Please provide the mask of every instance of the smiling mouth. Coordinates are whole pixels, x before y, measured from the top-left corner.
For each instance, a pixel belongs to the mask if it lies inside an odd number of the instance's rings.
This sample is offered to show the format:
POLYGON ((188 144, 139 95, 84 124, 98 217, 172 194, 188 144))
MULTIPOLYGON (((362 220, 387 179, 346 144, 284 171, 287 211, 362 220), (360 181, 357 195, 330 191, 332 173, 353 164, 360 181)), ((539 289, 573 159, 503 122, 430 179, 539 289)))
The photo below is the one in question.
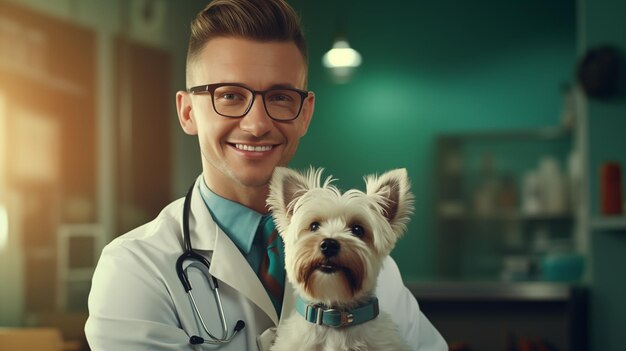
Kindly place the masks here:
POLYGON ((230 144, 233 145, 236 149, 244 151, 261 152, 266 152, 272 150, 274 147, 274 145, 258 145, 258 146, 243 144, 230 144))

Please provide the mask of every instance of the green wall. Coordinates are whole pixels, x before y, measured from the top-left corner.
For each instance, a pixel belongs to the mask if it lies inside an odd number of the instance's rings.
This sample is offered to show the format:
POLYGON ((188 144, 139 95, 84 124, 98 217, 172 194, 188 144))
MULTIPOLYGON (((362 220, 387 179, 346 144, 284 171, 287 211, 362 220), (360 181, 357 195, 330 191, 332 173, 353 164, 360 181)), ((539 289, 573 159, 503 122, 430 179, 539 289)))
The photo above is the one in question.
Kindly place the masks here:
POLYGON ((338 178, 340 188, 363 187, 362 176, 400 167, 407 167, 416 197, 416 210, 406 235, 392 252, 407 281, 435 279, 437 239, 433 219, 434 191, 434 139, 441 132, 539 127, 558 125, 561 102, 560 85, 572 80, 576 51, 575 5, 572 0, 520 0, 500 2, 481 0, 471 2, 446 0, 438 1, 321 1, 291 0, 294 7, 301 13, 309 46, 310 67, 309 88, 316 93, 316 107, 313 122, 291 167, 305 168, 309 165, 324 167, 338 178), (363 55, 363 63, 349 83, 335 85, 321 65, 321 56, 331 47, 337 24, 342 19, 351 45, 363 55))

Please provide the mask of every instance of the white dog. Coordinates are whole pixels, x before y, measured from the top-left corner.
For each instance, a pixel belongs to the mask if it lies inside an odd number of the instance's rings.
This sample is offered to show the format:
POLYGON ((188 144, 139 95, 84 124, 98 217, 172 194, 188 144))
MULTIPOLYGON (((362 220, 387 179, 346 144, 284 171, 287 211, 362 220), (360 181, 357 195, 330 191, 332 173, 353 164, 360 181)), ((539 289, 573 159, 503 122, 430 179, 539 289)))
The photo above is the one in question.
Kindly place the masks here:
POLYGON ((270 195, 268 199, 279 232, 285 244, 285 261, 287 277, 297 292, 296 303, 296 312, 279 325, 272 351, 315 350, 409 350, 397 330, 395 324, 387 314, 379 312, 378 301, 374 295, 375 286, 382 263, 404 231, 413 209, 413 200, 406 170, 402 169, 390 171, 378 177, 374 175, 366 177, 366 193, 353 189, 342 193, 332 185, 333 179, 329 177, 321 184, 321 170, 310 169, 306 175, 286 168, 276 168, 270 184, 270 195))

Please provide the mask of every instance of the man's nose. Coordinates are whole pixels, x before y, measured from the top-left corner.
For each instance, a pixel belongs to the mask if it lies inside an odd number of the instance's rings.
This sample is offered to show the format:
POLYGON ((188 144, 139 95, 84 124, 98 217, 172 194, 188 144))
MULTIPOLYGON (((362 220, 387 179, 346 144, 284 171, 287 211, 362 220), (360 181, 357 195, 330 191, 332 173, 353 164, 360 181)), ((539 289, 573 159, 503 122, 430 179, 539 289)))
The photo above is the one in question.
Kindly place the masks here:
POLYGON ((261 95, 257 95, 252 104, 247 114, 243 117, 242 117, 240 125, 241 129, 257 137, 261 137, 269 132, 273 126, 273 121, 267 113, 264 104, 263 99, 261 95))

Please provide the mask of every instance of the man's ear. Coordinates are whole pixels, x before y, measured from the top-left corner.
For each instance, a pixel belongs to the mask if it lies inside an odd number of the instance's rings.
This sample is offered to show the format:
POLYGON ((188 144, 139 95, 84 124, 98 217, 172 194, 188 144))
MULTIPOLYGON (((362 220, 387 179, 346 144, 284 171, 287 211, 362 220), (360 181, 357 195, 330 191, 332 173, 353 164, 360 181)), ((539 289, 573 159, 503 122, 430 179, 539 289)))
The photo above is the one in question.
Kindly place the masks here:
POLYGON ((191 101, 191 97, 189 93, 184 91, 178 91, 176 94, 176 103, 178 116, 180 124, 184 132, 189 135, 197 135, 198 132, 196 123, 193 114, 193 110, 191 101))
POLYGON ((380 176, 372 175, 366 177, 366 183, 367 195, 373 198, 380 206, 382 210, 382 214, 390 224, 394 233, 398 236, 403 235, 413 210, 413 202, 414 198, 410 190, 410 184, 406 169, 397 169, 386 172, 380 176))
POLYGON ((316 184, 311 184, 311 179, 296 171, 283 167, 276 167, 270 181, 270 189, 267 203, 271 210, 277 226, 281 234, 286 230, 290 223, 293 215, 294 206, 298 199, 308 190, 316 184))

